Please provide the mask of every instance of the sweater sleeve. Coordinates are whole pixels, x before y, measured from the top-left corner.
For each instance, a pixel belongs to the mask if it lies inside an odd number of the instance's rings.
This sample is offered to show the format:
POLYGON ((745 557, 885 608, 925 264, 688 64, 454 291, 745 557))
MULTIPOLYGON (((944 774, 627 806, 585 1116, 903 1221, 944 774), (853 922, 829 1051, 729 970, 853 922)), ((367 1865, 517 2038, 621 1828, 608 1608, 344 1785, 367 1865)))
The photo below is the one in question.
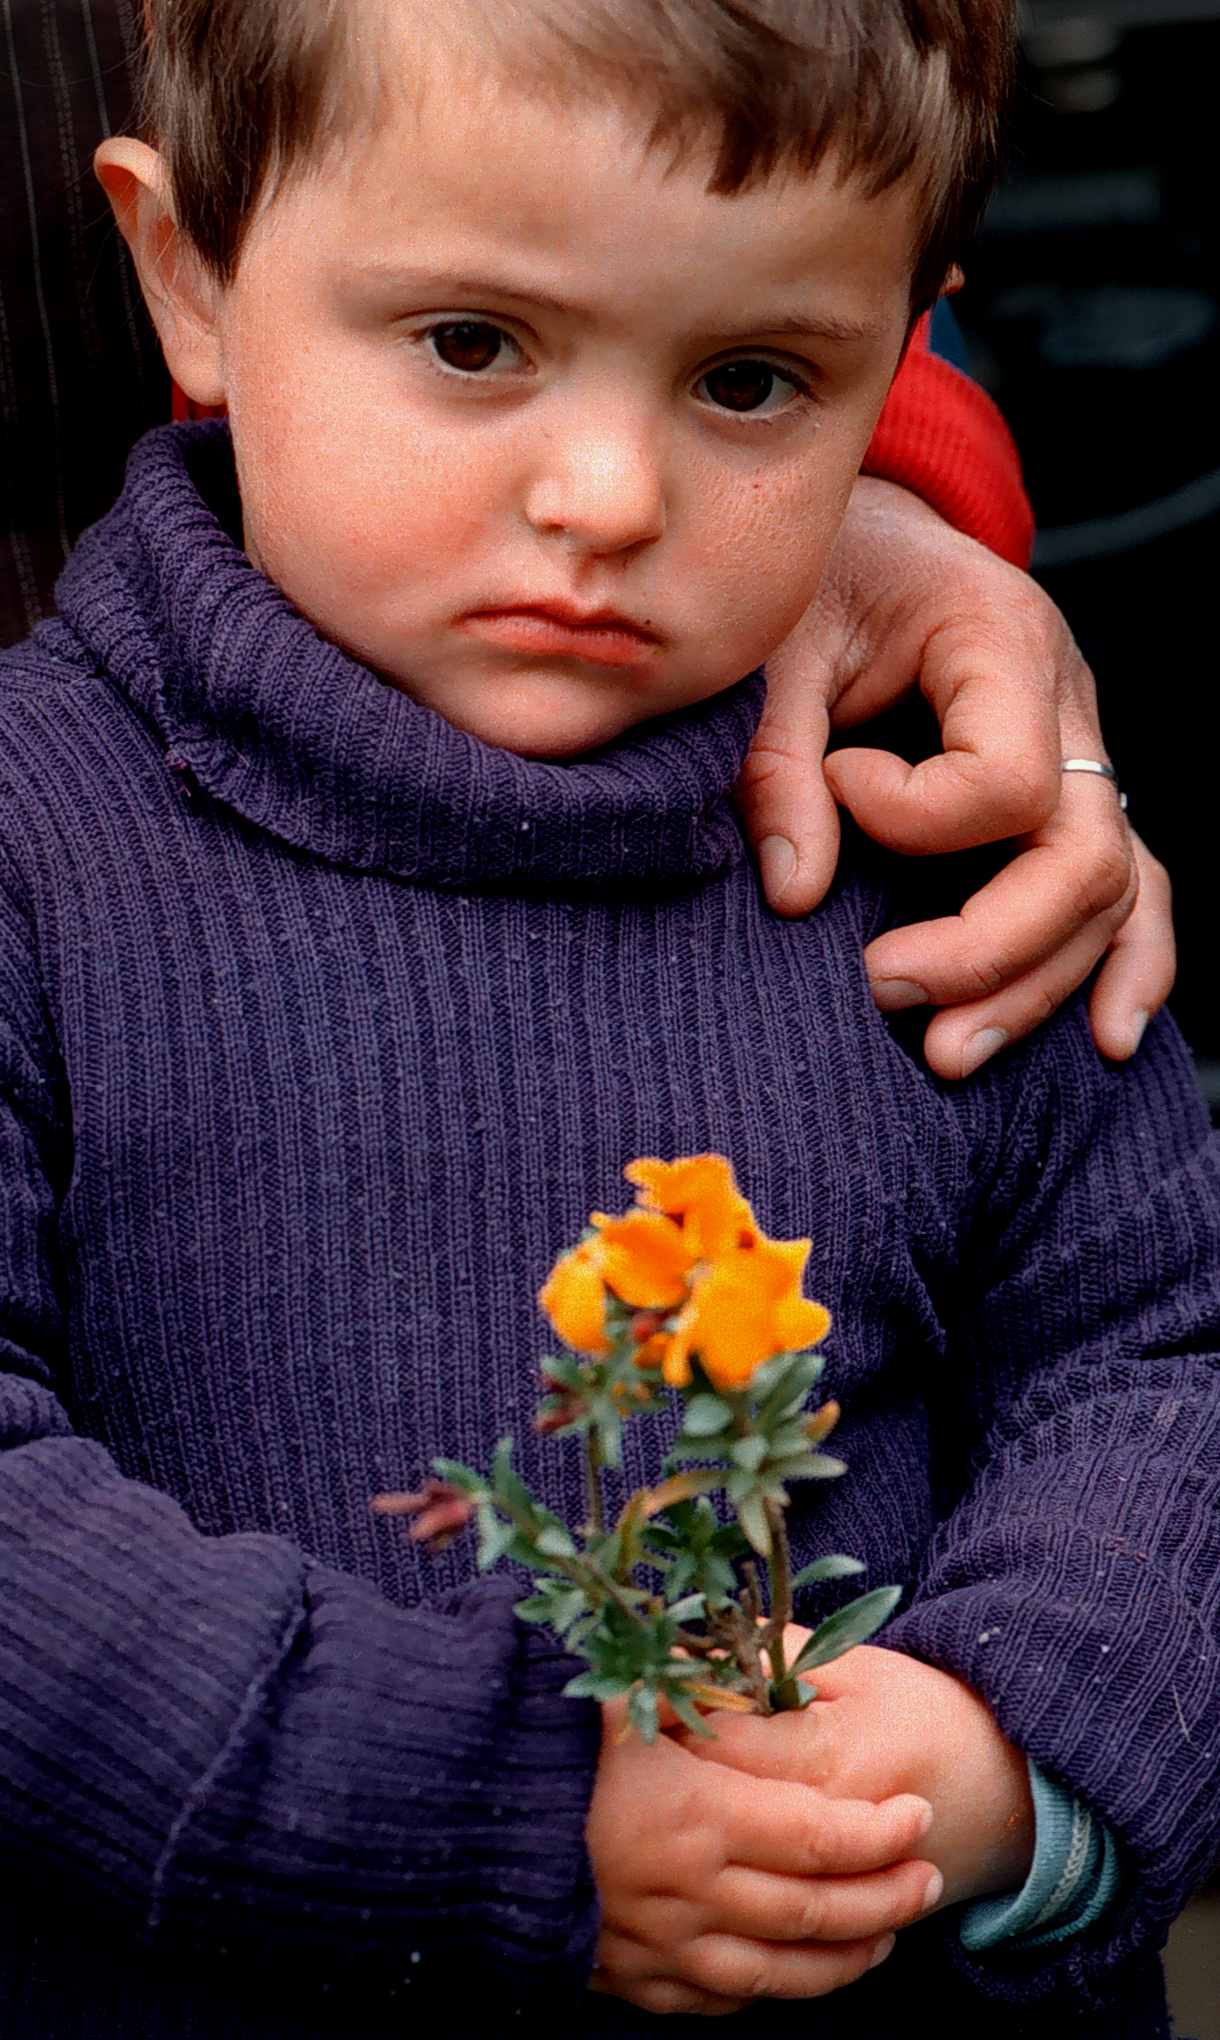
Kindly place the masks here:
POLYGON ((968 376, 929 349, 930 315, 925 314, 916 325, 865 457, 863 473, 900 484, 921 497, 951 524, 1020 568, 1028 565, 1033 539, 1033 516, 1023 484, 1020 459, 1008 428, 992 400, 968 376))
POLYGON ((1153 1949, 1216 1859, 1220 1752, 1220 1166, 1186 1053, 1170 1022, 1159 1020, 1134 1064, 1109 1069, 1096 1058, 1079 1005, 985 1081, 944 1095, 970 1134, 970 1222, 940 1276, 947 1349, 929 1400, 946 1450, 944 1515, 911 1606, 888 1628, 886 1641, 962 1677, 986 1699, 1006 1737, 1105 1827, 1133 1884, 1130 1899, 1069 1941, 1028 1951, 1016 1940, 977 1957, 950 1949, 981 1990, 1019 1999, 1069 1989, 1083 2007, 1096 2003, 1103 1976, 1153 1949))
POLYGON ((55 1056, 40 998, 29 929, 11 890, 0 884, 0 1572, 0 1843, 8 1877, 126 1925, 158 1944, 355 1973, 397 1990, 442 1963, 519 2001, 582 1989, 596 1940, 596 1900, 582 1839, 601 1725, 596 1708, 561 1696, 572 1667, 547 1635, 515 1622, 511 1582, 484 1582, 443 1608, 401 1608, 273 1535, 201 1536, 174 1500, 124 1476, 98 1443, 76 1436, 54 1384, 71 1336, 56 1291, 56 1212, 72 1173, 55 1056))

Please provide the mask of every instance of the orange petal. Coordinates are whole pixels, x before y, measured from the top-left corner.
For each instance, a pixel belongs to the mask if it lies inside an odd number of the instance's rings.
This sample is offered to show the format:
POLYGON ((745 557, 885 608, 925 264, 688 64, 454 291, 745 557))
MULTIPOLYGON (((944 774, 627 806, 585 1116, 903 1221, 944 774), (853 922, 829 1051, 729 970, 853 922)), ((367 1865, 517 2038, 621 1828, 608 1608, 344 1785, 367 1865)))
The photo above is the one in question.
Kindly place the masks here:
POLYGON ((605 1288, 594 1258, 586 1244, 561 1257, 538 1296, 539 1305, 563 1340, 576 1350, 593 1355, 608 1355, 613 1349, 604 1332, 605 1288))
POLYGON ((641 1158, 629 1164, 623 1174, 640 1189, 639 1203, 680 1220, 692 1259, 711 1259, 757 1235, 757 1226, 749 1206, 737 1188, 730 1163, 720 1155, 710 1154, 664 1162, 654 1158, 641 1158))
POLYGON ((665 1367, 665 1379, 674 1379, 670 1368, 684 1367, 689 1379, 689 1355, 695 1351, 714 1386, 733 1391, 745 1386, 757 1368, 775 1355, 816 1343, 827 1331, 830 1319, 822 1307, 800 1295, 799 1280, 809 1253, 809 1241, 777 1242, 759 1236, 752 1247, 723 1255, 695 1279, 689 1303, 675 1326, 674 1345, 665 1367))
POLYGON ((621 1300, 633 1308, 672 1309, 684 1300, 692 1257, 678 1225, 670 1218, 652 1212, 634 1211, 618 1219, 593 1214, 600 1238, 591 1245, 604 1280, 621 1300))

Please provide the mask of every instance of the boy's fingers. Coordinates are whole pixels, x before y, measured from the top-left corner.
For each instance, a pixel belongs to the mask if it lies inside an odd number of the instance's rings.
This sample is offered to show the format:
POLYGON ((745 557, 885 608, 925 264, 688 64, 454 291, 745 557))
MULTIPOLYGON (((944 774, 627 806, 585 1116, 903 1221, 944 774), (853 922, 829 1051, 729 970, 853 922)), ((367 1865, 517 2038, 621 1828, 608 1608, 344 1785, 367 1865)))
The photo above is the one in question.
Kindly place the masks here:
POLYGON ((803 1784, 755 1777, 727 1766, 718 1766, 714 1791, 723 1828, 725 1859, 739 1865, 791 1877, 860 1874, 912 1857, 929 1821, 928 1802, 912 1794, 901 1794, 876 1804, 867 1800, 833 1799, 803 1784))
POLYGON ((782 677, 769 678, 767 703, 755 740, 737 781, 736 798, 746 832, 756 856, 767 900, 775 911, 791 916, 808 913, 820 902, 833 878, 839 852, 840 826, 836 804, 823 776, 822 764, 829 730, 827 707, 813 686, 793 687, 782 677))
POLYGON ((654 1972, 645 1949, 604 1936, 604 1962, 591 1978, 590 1989, 621 1997, 655 2015, 694 2014, 725 2017, 763 1999, 797 1999, 818 1997, 851 1983, 887 1957, 895 1944, 892 1933, 851 1943, 784 1946, 726 1934, 708 1933, 692 1944, 675 1973, 654 1972))
POLYGON ((1132 839, 1139 876, 1139 895, 1129 918, 1117 932, 1093 989, 1088 1010, 1094 1038, 1101 1053, 1118 1062, 1135 1053, 1149 1018, 1162 1007, 1173 986, 1175 965, 1171 886, 1167 872, 1132 831, 1132 839))
POLYGON ((771 1943, 840 1943, 868 1939, 913 1923, 936 1904, 944 1887, 940 1874, 929 1861, 911 1860, 856 1877, 784 1878, 730 1864, 717 1879, 713 1899, 716 1922, 720 1930, 771 1943))

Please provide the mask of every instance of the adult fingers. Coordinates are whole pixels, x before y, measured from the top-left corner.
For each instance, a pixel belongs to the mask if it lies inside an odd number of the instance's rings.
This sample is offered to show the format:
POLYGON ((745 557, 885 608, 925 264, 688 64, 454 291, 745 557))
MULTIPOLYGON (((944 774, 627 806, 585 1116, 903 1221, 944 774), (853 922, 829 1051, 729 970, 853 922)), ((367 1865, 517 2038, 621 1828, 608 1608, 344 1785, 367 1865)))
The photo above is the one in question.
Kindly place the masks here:
POLYGON ((822 766, 829 729, 827 703, 808 675, 780 662, 769 672, 767 701, 755 740, 737 782, 736 799, 748 837, 756 855, 767 899, 774 910, 789 917, 808 913, 821 901, 833 878, 840 845, 840 828, 836 803, 825 781, 822 766))
MULTIPOLYGON (((1069 655, 1090 678, 1054 612, 1055 644, 1047 643, 1045 627, 1031 639, 1019 630, 998 628, 975 615, 952 614, 932 631, 921 648, 920 685, 940 721, 942 750, 914 766, 883 750, 853 747, 834 752, 825 764, 828 783, 865 832, 895 851, 919 855, 965 848, 1030 831, 1048 821, 1058 802, 1061 756, 1059 689, 1050 679, 1069 655)), ((1011 599, 1028 604, 1029 597, 1016 576, 1011 599)), ((1073 699, 1072 720, 1080 721, 1083 711, 1073 699)))
POLYGON ((1135 904, 1139 880, 1133 844, 1108 782, 1072 774, 1054 821, 1028 839, 1019 854, 954 916, 888 931, 866 950, 866 964, 877 1003, 888 1012, 921 1004, 956 1008, 935 1021, 924 1049, 939 1075, 963 1077, 997 1049, 1031 1031, 1078 987, 1110 944, 1135 904))
POLYGON ((891 752, 856 746, 832 752, 825 762, 824 777, 837 802, 849 811, 863 832, 887 848, 909 856, 955 852, 1021 834, 1041 825, 1053 810, 1060 769, 1057 737, 1043 730, 1035 750, 1024 756, 1000 757, 993 748, 973 750, 957 744, 913 766, 891 752))
POLYGON ((927 1860, 911 1860, 856 1877, 784 1878, 730 1864, 717 1878, 712 1900, 716 1924, 721 1931, 773 1943, 843 1943, 878 1937, 914 1922, 937 1903, 943 1890, 943 1877, 927 1860))
POLYGON ((1092 1031, 1099 1051, 1113 1061, 1125 1060, 1136 1051, 1149 1018, 1163 1005, 1173 986, 1176 956, 1172 918, 1172 894, 1168 874, 1133 831, 1132 841, 1139 878, 1139 895, 1130 916, 1117 932, 1091 994, 1089 1010, 1092 1031))

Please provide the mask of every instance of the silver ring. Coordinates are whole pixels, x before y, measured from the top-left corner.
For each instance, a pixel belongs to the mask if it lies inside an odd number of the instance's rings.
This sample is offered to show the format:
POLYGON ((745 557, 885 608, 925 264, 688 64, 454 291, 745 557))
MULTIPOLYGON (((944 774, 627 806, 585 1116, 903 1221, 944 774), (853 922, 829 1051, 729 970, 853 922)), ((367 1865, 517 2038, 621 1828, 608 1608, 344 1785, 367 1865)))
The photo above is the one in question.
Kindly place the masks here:
POLYGON ((1089 758, 1069 758, 1061 761, 1061 772, 1085 772, 1105 777, 1113 784, 1118 795, 1120 810, 1126 812, 1128 803, 1126 794, 1120 790, 1117 774, 1112 766, 1102 761, 1089 758))

